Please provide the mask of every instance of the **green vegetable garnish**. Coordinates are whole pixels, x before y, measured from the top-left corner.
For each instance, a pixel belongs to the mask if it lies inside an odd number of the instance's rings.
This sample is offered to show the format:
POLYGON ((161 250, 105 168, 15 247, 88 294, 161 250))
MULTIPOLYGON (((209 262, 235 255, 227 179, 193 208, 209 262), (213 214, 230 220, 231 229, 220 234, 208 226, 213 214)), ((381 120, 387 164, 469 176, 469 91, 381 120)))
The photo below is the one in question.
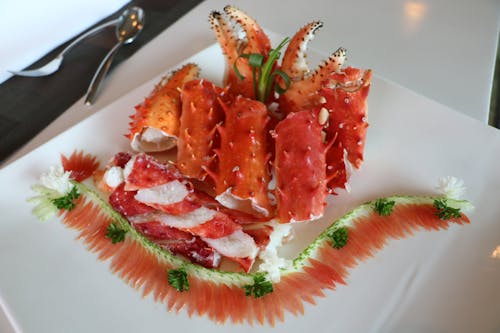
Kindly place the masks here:
POLYGON ((437 210, 436 215, 442 220, 447 220, 451 218, 460 218, 461 216, 460 208, 454 208, 447 205, 447 201, 444 197, 443 199, 435 199, 433 205, 434 203, 434 206, 437 210))
POLYGON ((278 46, 276 49, 271 49, 266 62, 263 55, 254 53, 250 54, 241 54, 236 60, 233 65, 233 68, 238 78, 242 80, 245 78, 240 72, 237 67, 237 60, 240 58, 244 58, 248 59, 248 63, 252 70, 252 75, 255 95, 257 100, 264 102, 267 100, 271 92, 273 85, 274 79, 277 75, 282 78, 285 84, 285 88, 283 88, 276 83, 275 88, 276 92, 281 93, 285 92, 289 87, 291 81, 289 76, 281 70, 275 69, 273 70, 274 65, 281 55, 280 51, 290 39, 287 36, 278 46))
POLYGON ((347 227, 343 226, 335 230, 328 235, 331 242, 332 247, 339 249, 345 246, 347 242, 348 238, 348 231, 347 227))
POLYGON ((127 231, 121 228, 116 224, 112 223, 108 226, 107 231, 105 236, 110 239, 111 239, 112 243, 115 244, 119 242, 121 242, 125 239, 125 235, 127 231))
POLYGON ((380 199, 376 200, 373 206, 373 209, 381 216, 388 216, 391 214, 395 204, 395 201, 386 199, 380 199))
POLYGON ((76 200, 80 195, 76 187, 77 186, 73 186, 71 190, 65 196, 54 199, 52 199, 52 203, 59 209, 73 210, 72 209, 76 207, 75 206, 74 200, 76 200))
POLYGON ((263 296, 269 293, 273 292, 273 286, 271 282, 262 274, 258 274, 253 277, 254 283, 251 285, 247 285, 243 286, 245 293, 246 296, 252 296, 256 298, 262 297, 263 296))
POLYGON ((187 273, 184 267, 182 267, 178 269, 172 269, 168 270, 168 283, 173 286, 176 290, 181 292, 190 290, 189 289, 189 282, 187 277, 187 273))

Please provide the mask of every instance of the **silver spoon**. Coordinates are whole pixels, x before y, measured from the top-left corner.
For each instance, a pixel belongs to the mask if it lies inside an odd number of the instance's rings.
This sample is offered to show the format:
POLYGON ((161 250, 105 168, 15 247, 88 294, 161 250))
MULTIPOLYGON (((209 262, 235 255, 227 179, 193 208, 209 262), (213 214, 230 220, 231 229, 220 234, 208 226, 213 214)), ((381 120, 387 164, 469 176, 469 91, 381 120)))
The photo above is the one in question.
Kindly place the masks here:
POLYGON ((132 43, 142 30, 145 19, 144 11, 139 7, 132 7, 126 11, 123 16, 123 20, 116 26, 116 35, 118 42, 107 54, 99 66, 90 84, 86 95, 85 102, 86 105, 91 105, 95 98, 96 94, 99 89, 103 79, 107 73, 115 56, 122 45, 132 43))
POLYGON ((111 26, 116 25, 124 19, 125 15, 128 15, 128 10, 124 10, 119 17, 110 21, 104 23, 88 31, 80 36, 63 49, 55 58, 45 65, 36 69, 16 71, 8 71, 15 75, 21 76, 34 77, 46 76, 52 74, 57 71, 60 67, 63 61, 64 56, 74 47, 84 39, 94 34, 107 27, 111 26))

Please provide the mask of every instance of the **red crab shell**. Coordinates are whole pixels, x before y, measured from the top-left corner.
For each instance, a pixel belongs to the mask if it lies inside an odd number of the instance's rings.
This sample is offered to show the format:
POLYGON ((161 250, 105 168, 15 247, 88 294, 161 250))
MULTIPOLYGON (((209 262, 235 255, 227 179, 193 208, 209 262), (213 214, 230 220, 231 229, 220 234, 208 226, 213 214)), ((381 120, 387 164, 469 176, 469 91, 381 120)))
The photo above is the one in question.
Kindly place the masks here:
POLYGON ((177 166, 181 173, 185 176, 202 180, 206 177, 206 171, 209 167, 214 157, 213 149, 215 137, 216 125, 222 121, 223 113, 217 100, 223 92, 223 89, 217 87, 209 81, 201 79, 187 82, 184 86, 181 93, 182 111, 180 118, 180 126, 177 155, 177 166))
POLYGON ((332 55, 313 71, 311 72, 307 66, 305 50, 307 50, 308 43, 312 40, 316 32, 323 26, 322 22, 317 21, 313 21, 300 29, 291 39, 283 57, 281 68, 291 79, 290 87, 279 98, 280 111, 283 113, 290 113, 312 108, 320 101, 321 97, 318 93, 322 87, 325 79, 330 75, 341 70, 345 60, 346 52, 345 48, 338 48, 332 55))
POLYGON ((335 188, 345 188, 348 178, 346 162, 358 169, 362 164, 367 127, 367 99, 370 87, 371 77, 371 72, 347 66, 342 72, 332 74, 326 87, 321 90, 320 94, 324 99, 324 103, 321 107, 326 109, 329 114, 328 120, 324 130, 326 134, 326 140, 332 145, 327 154, 327 177, 329 181, 328 186, 331 191, 335 188))
POLYGON ((277 215, 282 223, 313 220, 322 216, 326 202, 326 167, 325 156, 326 148, 323 142, 321 125, 316 114, 308 110, 290 114, 276 126, 274 137, 276 142, 276 155, 274 165, 276 176, 276 183, 277 215))
POLYGON ((248 63, 248 60, 239 56, 242 54, 259 53, 267 57, 270 50, 270 41, 268 37, 254 19, 236 7, 229 5, 223 8, 225 15, 219 12, 214 11, 210 14, 209 19, 211 26, 221 47, 226 60, 226 70, 224 78, 224 85, 228 86, 230 93, 236 95, 240 94, 249 98, 255 98, 252 77, 252 70, 248 63), (244 80, 240 79, 236 74, 233 68, 235 63, 244 80), (240 38, 241 32, 245 37, 240 38))
POLYGON ((270 178, 268 168, 269 154, 267 148, 269 115, 265 105, 255 100, 237 96, 234 100, 227 103, 221 102, 225 115, 225 122, 217 128, 220 136, 220 147, 215 150, 217 158, 217 170, 208 171, 215 184, 215 190, 217 194, 217 199, 230 208, 237 208, 267 216, 271 214, 271 207, 268 196, 268 185, 270 178))
POLYGON ((171 73, 170 76, 163 78, 146 99, 140 104, 136 106, 136 112, 131 118, 129 134, 127 136, 131 141, 132 148, 137 151, 150 152, 164 151, 173 148, 176 144, 179 131, 179 120, 181 103, 180 100, 180 89, 184 83, 196 78, 199 73, 199 69, 197 65, 189 63, 185 65, 177 71, 171 73))

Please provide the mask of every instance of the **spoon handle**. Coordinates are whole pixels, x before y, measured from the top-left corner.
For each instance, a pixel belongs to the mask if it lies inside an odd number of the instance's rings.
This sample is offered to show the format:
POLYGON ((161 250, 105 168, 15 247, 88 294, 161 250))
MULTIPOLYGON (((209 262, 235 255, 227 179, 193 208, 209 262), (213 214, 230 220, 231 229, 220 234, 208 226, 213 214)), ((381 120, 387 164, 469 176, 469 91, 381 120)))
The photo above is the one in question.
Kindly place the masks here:
POLYGON ((97 93, 100 87, 102 82, 108 71, 115 56, 120 48, 123 44, 123 42, 119 42, 109 51, 100 64, 88 88, 85 100, 85 105, 91 105, 94 101, 97 93))
POLYGON ((68 51, 81 42, 81 41, 90 36, 93 35, 103 29, 110 26, 116 25, 123 19, 119 18, 118 18, 104 23, 92 29, 81 35, 76 39, 68 45, 60 52, 58 56, 62 56, 66 54, 68 51))

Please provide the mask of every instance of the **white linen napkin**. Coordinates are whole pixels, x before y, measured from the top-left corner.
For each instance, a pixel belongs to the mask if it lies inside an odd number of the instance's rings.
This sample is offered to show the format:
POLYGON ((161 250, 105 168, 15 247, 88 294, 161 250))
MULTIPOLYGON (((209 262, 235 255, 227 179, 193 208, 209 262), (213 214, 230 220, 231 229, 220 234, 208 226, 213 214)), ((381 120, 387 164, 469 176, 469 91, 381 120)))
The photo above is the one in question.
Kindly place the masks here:
POLYGON ((76 36, 100 20, 110 15, 131 0, 73 0, 69 1, 53 0, 38 1, 34 0, 0 0, 0 84, 12 76, 7 70, 21 70, 61 44, 76 36))

